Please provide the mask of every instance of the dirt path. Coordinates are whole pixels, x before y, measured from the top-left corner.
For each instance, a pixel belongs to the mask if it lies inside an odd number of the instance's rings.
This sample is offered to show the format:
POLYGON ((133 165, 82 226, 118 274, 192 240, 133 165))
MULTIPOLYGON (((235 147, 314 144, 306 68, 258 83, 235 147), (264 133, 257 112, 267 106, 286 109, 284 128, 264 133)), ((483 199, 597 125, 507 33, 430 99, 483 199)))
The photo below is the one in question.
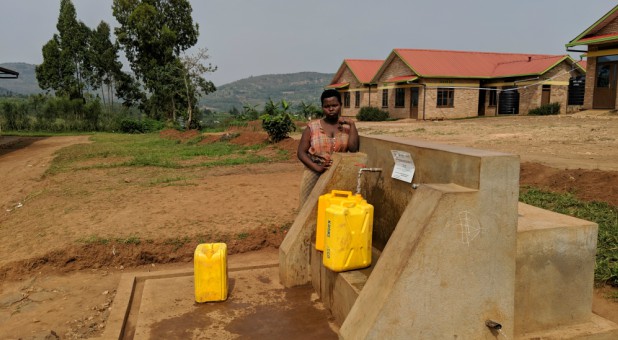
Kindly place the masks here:
MULTIPOLYGON (((299 183, 303 168, 293 157, 297 141, 290 139, 285 143, 293 158, 286 162, 208 169, 181 169, 175 174, 185 179, 172 185, 156 184, 161 175, 156 168, 98 169, 43 177, 57 149, 70 145, 88 143, 88 136, 73 137, 31 138, 20 139, 0 137, 0 277, 0 337, 27 338, 54 330, 62 338, 92 337, 100 333, 120 275, 123 271, 156 269, 166 266, 184 265, 192 260, 192 251, 196 241, 225 241, 233 253, 278 246, 297 213, 299 183)), ((522 160, 521 182, 554 190, 574 192, 583 199, 604 201, 618 206, 618 117, 601 117, 555 116, 551 117, 504 117, 457 121, 358 123, 359 132, 365 135, 387 134, 519 154, 522 160)), ((594 310, 618 323, 618 304, 604 298, 605 291, 596 290, 594 310)), ((238 141, 246 144, 261 142, 265 135, 253 132, 240 136, 238 141)))
POLYGON ((572 115, 542 116, 504 116, 479 119, 436 121, 361 122, 357 124, 360 134, 375 135, 383 134, 434 141, 449 144, 505 152, 520 155, 522 161, 539 163, 560 169, 597 169, 607 171, 618 171, 618 115, 611 116, 586 114, 585 112, 572 115))

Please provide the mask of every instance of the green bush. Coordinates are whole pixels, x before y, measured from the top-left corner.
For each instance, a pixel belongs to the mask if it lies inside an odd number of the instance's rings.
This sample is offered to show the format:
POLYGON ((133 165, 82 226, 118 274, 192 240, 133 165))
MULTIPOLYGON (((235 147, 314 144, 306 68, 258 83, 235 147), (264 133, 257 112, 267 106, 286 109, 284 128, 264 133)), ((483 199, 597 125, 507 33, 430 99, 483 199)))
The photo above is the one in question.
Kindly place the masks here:
POLYGON ((126 118, 121 120, 119 126, 119 130, 124 133, 142 133, 153 132, 158 131, 164 128, 165 124, 159 121, 151 119, 146 119, 138 120, 130 118, 126 118))
POLYGON ((290 116, 287 112, 281 113, 275 115, 265 114, 260 117, 262 121, 262 127, 268 134, 271 141, 275 143, 280 141, 288 137, 289 133, 296 130, 296 126, 290 116))
POLYGON ((557 102, 553 102, 555 103, 546 104, 534 109, 531 110, 527 113, 530 115, 554 115, 559 114, 561 105, 557 102))
POLYGON ((288 112, 289 106, 285 100, 281 100, 280 103, 276 103, 269 99, 269 102, 265 103, 263 114, 259 117, 262 121, 262 127, 267 133, 271 142, 276 143, 288 137, 289 133, 296 130, 296 126, 288 112))
POLYGON ((362 107, 356 117, 360 121, 384 121, 388 119, 389 115, 388 111, 382 110, 376 107, 362 107))

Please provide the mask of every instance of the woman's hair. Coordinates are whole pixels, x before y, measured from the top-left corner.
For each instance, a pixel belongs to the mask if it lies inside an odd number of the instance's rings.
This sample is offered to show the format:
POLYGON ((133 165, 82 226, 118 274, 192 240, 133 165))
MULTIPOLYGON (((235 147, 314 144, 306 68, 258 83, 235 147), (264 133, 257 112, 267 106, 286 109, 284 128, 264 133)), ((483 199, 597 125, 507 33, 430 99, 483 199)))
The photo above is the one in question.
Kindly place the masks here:
POLYGON ((322 105, 324 101, 324 99, 334 97, 336 97, 339 103, 341 104, 341 96, 340 92, 334 89, 327 89, 323 91, 320 98, 321 102, 322 105))

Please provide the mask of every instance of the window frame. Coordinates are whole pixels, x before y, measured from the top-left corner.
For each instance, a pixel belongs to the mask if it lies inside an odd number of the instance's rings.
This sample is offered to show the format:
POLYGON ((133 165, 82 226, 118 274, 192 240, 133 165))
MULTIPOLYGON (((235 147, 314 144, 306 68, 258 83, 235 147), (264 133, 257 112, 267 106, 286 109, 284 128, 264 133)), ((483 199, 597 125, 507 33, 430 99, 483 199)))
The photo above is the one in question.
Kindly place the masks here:
POLYGON ((488 99, 488 107, 496 107, 497 105, 497 88, 495 87, 490 87, 488 91, 489 92, 488 99))
POLYGON ((360 96, 360 91, 355 91, 355 105, 354 103, 355 108, 359 108, 360 106, 360 100, 361 94, 360 96))
POLYGON ((405 89, 403 88, 397 87, 399 88, 395 88, 395 108, 405 108, 405 89))
POLYGON ((347 91, 343 93, 344 95, 343 101, 344 103, 344 108, 350 108, 350 93, 351 92, 347 91))
POLYGON ((382 108, 388 108, 388 89, 383 89, 382 92, 382 108))
POLYGON ((437 89, 436 102, 436 106, 439 108, 453 108, 454 106, 454 88, 438 87, 437 89))

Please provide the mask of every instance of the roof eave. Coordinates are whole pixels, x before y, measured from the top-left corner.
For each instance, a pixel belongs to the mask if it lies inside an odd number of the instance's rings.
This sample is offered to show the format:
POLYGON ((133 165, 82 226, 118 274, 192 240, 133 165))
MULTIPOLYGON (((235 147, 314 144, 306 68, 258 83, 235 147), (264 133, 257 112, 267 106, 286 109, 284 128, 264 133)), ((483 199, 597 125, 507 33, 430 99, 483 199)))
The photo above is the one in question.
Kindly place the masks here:
POLYGON ((576 41, 565 45, 567 47, 571 47, 583 45, 590 45, 594 44, 607 42, 618 41, 618 37, 604 37, 606 38, 592 39, 584 42, 580 41, 576 41))
POLYGON ((9 78, 10 79, 14 79, 18 78, 19 74, 19 72, 2 67, 0 67, 0 78, 4 78, 5 79, 9 78))
POLYGON ((576 37, 569 42, 566 47, 571 47, 581 45, 583 44, 577 43, 580 40, 594 29, 601 23, 618 10, 618 5, 617 5, 613 8, 589 27, 586 30, 576 37))

